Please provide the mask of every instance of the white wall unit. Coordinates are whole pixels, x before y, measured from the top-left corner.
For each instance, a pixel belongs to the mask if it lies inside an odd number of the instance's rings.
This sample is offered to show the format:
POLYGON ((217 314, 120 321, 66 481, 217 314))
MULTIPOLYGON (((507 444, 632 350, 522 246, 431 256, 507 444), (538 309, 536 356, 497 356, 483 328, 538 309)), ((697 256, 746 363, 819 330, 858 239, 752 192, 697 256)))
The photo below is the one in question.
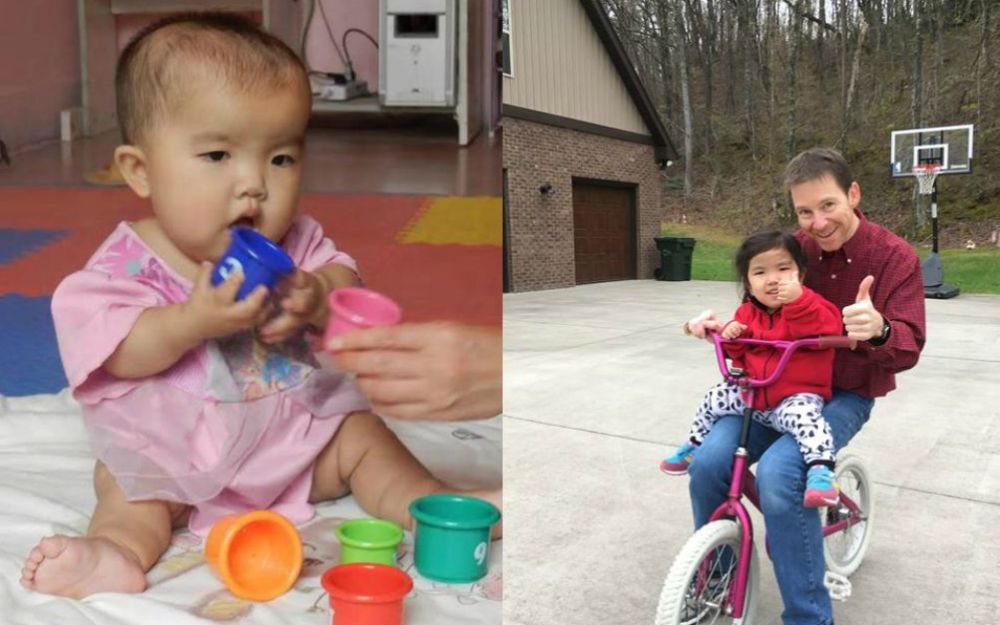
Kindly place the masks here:
POLYGON ((450 107, 456 104, 456 73, 458 44, 456 0, 380 0, 380 67, 379 96, 383 107, 408 106, 450 107))

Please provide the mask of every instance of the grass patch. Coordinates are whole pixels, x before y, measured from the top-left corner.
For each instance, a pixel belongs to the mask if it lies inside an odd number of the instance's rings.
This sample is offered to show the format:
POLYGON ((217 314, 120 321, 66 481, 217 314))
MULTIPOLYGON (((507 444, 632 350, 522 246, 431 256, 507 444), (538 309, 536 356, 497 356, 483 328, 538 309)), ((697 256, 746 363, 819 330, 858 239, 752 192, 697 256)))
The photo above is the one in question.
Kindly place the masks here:
MULTIPOLYGON (((1000 294, 1000 247, 974 250, 956 249, 944 249, 939 251, 944 272, 944 282, 959 286, 962 293, 1000 294)), ((919 255, 922 260, 931 254, 928 250, 920 250, 919 255)))
MULTIPOLYGON (((742 239, 741 235, 723 231, 710 226, 697 224, 663 224, 660 236, 692 237, 696 239, 692 262, 692 280, 734 281, 733 259, 742 239)), ((946 283, 958 285, 963 293, 976 294, 1000 294, 1000 248, 987 248, 974 250, 956 249, 945 249, 940 251, 946 283)), ((929 250, 917 250, 922 261, 930 254, 929 250)))
POLYGON ((690 237, 696 239, 692 260, 692 280, 727 281, 736 281, 736 276, 733 267, 733 259, 742 239, 739 235, 719 231, 717 228, 703 225, 677 224, 668 224, 661 227, 661 236, 690 237))

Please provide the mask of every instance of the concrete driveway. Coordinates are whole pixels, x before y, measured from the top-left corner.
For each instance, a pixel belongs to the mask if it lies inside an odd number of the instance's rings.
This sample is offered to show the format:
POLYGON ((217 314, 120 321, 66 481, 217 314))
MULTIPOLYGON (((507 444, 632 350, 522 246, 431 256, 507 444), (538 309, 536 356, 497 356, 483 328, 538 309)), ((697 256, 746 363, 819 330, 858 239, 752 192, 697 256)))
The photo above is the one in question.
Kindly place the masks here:
MULTIPOLYGON (((681 335, 680 324, 707 307, 729 316, 739 302, 736 284, 714 282, 659 282, 648 280, 609 283, 504 296, 504 346, 505 624, 510 625, 635 625, 652 622, 659 592, 671 561, 692 531, 686 477, 667 477, 657 470, 658 461, 684 439, 693 411, 706 389, 719 379, 713 355, 705 343, 681 335)), ((852 577, 853 597, 834 606, 837 625, 994 624, 1000 609, 1000 296, 963 295, 948 301, 927 300, 928 340, 919 365, 897 377, 898 389, 876 403, 871 419, 849 448, 864 458, 874 478, 876 508, 872 543, 865 562, 852 577)), ((759 617, 762 625, 780 625, 781 602, 768 560, 763 557, 759 617)), ((762 520, 756 515, 757 537, 762 539, 762 520)))

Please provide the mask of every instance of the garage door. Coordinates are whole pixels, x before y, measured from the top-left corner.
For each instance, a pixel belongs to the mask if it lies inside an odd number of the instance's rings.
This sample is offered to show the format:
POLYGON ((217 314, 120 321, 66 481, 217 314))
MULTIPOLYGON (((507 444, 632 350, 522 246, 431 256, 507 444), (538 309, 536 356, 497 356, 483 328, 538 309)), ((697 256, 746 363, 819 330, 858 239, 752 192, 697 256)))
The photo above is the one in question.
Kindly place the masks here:
POLYGON ((574 232, 576 277, 577 284, 630 279, 636 278, 634 189, 573 181, 574 232))

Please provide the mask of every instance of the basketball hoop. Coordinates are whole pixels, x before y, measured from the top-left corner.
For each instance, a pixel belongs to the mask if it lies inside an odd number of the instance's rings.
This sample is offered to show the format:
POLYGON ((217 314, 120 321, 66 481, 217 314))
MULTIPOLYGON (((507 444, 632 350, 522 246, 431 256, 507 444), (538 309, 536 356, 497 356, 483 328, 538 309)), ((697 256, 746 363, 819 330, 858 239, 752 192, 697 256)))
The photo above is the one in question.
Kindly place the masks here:
POLYGON ((933 193, 935 181, 939 173, 940 169, 939 165, 928 164, 926 165, 913 165, 912 171, 918 182, 919 188, 920 195, 928 195, 933 193))

